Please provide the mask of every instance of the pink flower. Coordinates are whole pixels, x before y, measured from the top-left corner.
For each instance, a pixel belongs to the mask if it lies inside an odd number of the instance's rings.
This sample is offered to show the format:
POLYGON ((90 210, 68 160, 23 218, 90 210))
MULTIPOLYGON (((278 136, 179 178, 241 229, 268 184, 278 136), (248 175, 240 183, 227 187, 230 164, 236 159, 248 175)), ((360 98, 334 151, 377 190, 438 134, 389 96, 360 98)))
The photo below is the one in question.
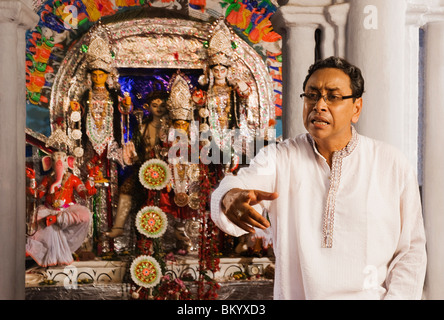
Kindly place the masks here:
POLYGON ((176 261, 175 257, 173 253, 174 252, 171 252, 169 253, 165 256, 166 260, 175 261, 176 261))
POLYGON ((175 281, 181 288, 184 288, 185 286, 182 280, 178 278, 176 278, 175 281))
POLYGON ((168 275, 166 275, 162 277, 162 280, 165 281, 169 281, 170 280, 170 276, 168 275))

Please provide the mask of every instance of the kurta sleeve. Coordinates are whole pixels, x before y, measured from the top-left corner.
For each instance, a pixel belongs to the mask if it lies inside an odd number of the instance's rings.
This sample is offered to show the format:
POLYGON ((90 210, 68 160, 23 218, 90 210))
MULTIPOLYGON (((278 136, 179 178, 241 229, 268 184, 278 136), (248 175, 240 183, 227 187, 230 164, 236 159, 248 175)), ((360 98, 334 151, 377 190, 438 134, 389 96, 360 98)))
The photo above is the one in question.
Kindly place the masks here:
POLYGON ((387 292, 384 299, 393 299, 414 300, 421 299, 422 295, 426 268, 426 243, 419 190, 416 175, 411 171, 400 197, 401 231, 398 247, 390 264, 386 281, 387 292))
MULTIPOLYGON (((222 211, 221 206, 221 201, 224 195, 230 190, 235 188, 261 190, 268 192, 273 192, 275 188, 276 172, 276 158, 277 150, 276 145, 272 144, 262 149, 251 162, 248 167, 241 168, 236 176, 226 176, 221 182, 217 189, 214 190, 211 197, 211 218, 218 227, 226 233, 237 237, 247 233, 246 231, 240 228, 230 221, 222 211)), ((261 214, 265 206, 266 209, 268 202, 264 202, 253 207, 261 214)))

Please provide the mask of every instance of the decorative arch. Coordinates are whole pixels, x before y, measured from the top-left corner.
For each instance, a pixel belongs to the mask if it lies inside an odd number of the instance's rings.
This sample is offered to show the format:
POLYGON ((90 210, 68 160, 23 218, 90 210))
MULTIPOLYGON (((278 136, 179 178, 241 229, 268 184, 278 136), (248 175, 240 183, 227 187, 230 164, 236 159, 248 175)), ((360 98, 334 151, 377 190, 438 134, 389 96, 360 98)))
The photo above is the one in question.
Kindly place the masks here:
POLYGON ((54 80, 49 106, 52 132, 60 123, 60 119, 65 119, 70 100, 79 100, 81 95, 88 86, 87 66, 85 55, 91 39, 98 36, 108 40, 111 50, 114 54, 115 67, 123 76, 119 84, 125 92, 129 92, 137 108, 137 103, 143 104, 144 96, 151 91, 155 81, 167 83, 172 72, 179 70, 187 70, 190 75, 200 75, 208 59, 206 47, 213 32, 220 30, 230 35, 236 44, 233 49, 238 58, 232 67, 232 77, 244 80, 252 87, 252 93, 249 99, 248 115, 251 124, 248 128, 262 137, 264 131, 269 127, 270 120, 275 119, 275 108, 273 94, 273 82, 267 67, 259 54, 230 28, 222 18, 211 23, 176 17, 157 17, 147 16, 139 14, 135 16, 126 14, 106 19, 95 25, 70 48, 60 66, 54 80), (142 88, 136 88, 137 84, 133 78, 128 80, 125 76, 135 73, 139 76, 151 76, 151 81, 142 88))
MULTIPOLYGON (((34 10, 41 16, 37 27, 27 32, 27 44, 26 48, 27 64, 27 103, 28 117, 27 121, 31 129, 44 125, 42 119, 52 104, 54 93, 53 86, 59 70, 66 62, 66 57, 69 53, 89 32, 99 20, 106 25, 117 20, 136 20, 148 17, 152 18, 157 17, 186 20, 205 25, 210 25, 212 20, 218 17, 224 17, 228 26, 253 50, 257 52, 260 60, 266 64, 266 70, 272 82, 272 100, 277 118, 281 115, 282 91, 281 48, 281 37, 273 31, 270 20, 279 5, 273 0, 261 0, 252 2, 248 0, 235 1, 229 0, 219 1, 173 0, 169 1, 151 0, 69 0, 34 0, 34 10)), ((52 131, 53 122, 51 114, 50 126, 52 131)))

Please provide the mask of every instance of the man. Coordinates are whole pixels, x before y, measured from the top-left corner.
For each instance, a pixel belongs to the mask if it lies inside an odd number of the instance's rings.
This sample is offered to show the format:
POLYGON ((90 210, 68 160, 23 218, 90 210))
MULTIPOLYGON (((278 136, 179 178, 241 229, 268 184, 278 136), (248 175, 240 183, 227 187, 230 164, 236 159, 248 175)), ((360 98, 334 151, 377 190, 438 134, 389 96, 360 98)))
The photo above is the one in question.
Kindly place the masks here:
POLYGON ((364 82, 360 70, 343 59, 332 57, 311 65, 303 87, 303 120, 308 133, 262 149, 248 167, 240 170, 237 176, 225 177, 212 196, 212 218, 221 229, 232 235, 237 236, 257 230, 271 231, 276 260, 274 299, 421 299, 426 266, 425 238, 419 193, 415 172, 403 155, 392 147, 358 134, 352 124, 358 121, 363 105, 364 82), (267 213, 266 217, 261 215, 262 211, 267 213))

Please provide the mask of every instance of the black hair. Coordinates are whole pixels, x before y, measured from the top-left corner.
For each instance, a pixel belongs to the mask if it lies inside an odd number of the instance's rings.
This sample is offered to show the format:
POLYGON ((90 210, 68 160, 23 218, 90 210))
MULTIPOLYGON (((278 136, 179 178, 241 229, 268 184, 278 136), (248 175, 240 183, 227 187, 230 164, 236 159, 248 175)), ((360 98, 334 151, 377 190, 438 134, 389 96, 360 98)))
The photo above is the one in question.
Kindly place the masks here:
POLYGON ((168 93, 164 91, 158 90, 154 90, 147 95, 146 99, 146 103, 149 104, 154 100, 159 99, 166 101, 168 98, 168 93))
POLYGON ((311 65, 309 69, 306 77, 303 84, 303 88, 304 92, 307 83, 309 79, 315 71, 326 68, 333 68, 341 70, 349 76, 351 85, 352 93, 355 99, 363 96, 364 90, 364 79, 362 75, 361 70, 357 67, 353 65, 346 60, 342 58, 332 56, 323 60, 320 60, 311 65))

